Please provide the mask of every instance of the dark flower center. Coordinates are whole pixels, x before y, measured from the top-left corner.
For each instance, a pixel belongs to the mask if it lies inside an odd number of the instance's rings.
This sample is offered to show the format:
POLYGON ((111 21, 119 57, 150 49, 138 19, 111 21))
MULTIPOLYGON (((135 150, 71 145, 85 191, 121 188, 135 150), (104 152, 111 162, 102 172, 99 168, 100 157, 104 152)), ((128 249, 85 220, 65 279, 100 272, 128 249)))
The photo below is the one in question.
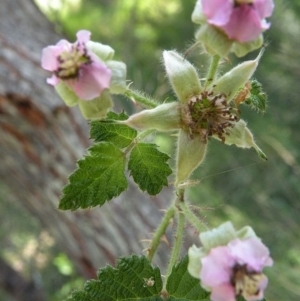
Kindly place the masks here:
POLYGON ((254 296, 258 296, 260 292, 260 286, 261 282, 265 279, 265 275, 261 273, 253 272, 248 271, 246 265, 236 265, 233 269, 233 275, 231 279, 231 282, 235 289, 236 296, 242 296, 246 299, 249 299, 254 296))
POLYGON ((239 120, 236 110, 228 105, 224 94, 220 94, 214 95, 213 92, 203 91, 200 95, 191 97, 186 106, 182 107, 181 113, 181 117, 183 125, 183 128, 189 131, 191 139, 198 135, 205 144, 210 136, 215 135, 224 143, 227 134, 226 129, 229 127, 233 127, 235 122, 239 120))
POLYGON ((254 0, 235 0, 234 3, 235 8, 237 6, 239 6, 245 4, 252 5, 254 2, 254 0))
POLYGON ((86 65, 91 63, 91 59, 87 53, 87 50, 85 46, 78 43, 74 45, 73 45, 71 49, 71 51, 65 51, 58 56, 59 68, 55 71, 55 75, 59 78, 64 80, 78 78, 80 69, 82 65, 86 65))

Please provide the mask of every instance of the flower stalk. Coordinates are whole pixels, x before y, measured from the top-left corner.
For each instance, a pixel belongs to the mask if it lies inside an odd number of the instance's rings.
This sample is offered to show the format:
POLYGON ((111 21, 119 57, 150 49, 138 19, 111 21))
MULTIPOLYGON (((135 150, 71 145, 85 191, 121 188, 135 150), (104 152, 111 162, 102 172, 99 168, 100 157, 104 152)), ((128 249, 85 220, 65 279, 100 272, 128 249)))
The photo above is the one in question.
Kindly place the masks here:
POLYGON ((175 209, 173 205, 166 211, 166 213, 160 224, 156 230, 154 234, 153 238, 150 245, 148 249, 148 253, 147 258, 148 256, 149 261, 153 261, 152 260, 157 249, 160 243, 162 237, 165 233, 167 228, 169 225, 171 220, 174 216, 175 212, 175 209))

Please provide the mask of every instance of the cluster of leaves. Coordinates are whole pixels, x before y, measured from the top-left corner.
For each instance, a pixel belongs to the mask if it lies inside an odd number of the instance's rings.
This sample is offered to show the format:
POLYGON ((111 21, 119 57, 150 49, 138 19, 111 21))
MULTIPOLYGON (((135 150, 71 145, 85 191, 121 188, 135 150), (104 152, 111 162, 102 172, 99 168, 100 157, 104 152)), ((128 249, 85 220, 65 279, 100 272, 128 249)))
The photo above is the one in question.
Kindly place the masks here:
POLYGON ((163 288, 163 284, 160 271, 157 267, 153 268, 146 257, 140 257, 133 255, 130 257, 124 257, 119 259, 115 269, 110 266, 103 268, 98 271, 98 279, 87 281, 83 290, 73 292, 71 297, 68 298, 67 301, 89 301, 104 300, 108 301, 123 300, 131 301, 135 300, 144 301, 160 301, 164 300, 171 301, 187 300, 209 301, 209 293, 202 289, 198 280, 190 276, 187 270, 188 258, 186 257, 174 267, 171 274, 168 278, 165 291, 163 288))
POLYGON ((159 151, 155 144, 140 142, 138 138, 137 131, 123 124, 117 124, 115 120, 125 120, 129 117, 123 112, 119 114, 110 111, 106 120, 92 121, 90 134, 95 142, 88 150, 88 154, 82 159, 78 161, 78 168, 69 178, 69 184, 64 187, 63 194, 58 208, 65 210, 69 209, 73 210, 101 205, 119 195, 128 188, 128 183, 125 173, 127 165, 130 174, 141 190, 146 192, 151 195, 156 195, 162 190, 163 186, 167 186, 168 182, 167 178, 172 172, 167 162, 169 156, 159 151))
POLYGON ((266 101, 267 97, 265 92, 263 92, 261 83, 260 83, 256 80, 252 80, 251 83, 250 96, 245 100, 245 104, 258 111, 264 113, 266 109, 266 101))

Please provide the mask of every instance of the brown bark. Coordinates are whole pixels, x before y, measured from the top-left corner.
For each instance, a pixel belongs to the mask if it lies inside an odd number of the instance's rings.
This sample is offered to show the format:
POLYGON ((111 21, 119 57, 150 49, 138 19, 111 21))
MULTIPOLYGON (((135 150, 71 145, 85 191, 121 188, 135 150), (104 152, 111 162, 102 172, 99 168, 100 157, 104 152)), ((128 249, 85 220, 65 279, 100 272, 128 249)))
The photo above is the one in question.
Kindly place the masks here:
MULTIPOLYGON (((100 208, 70 212, 60 212, 57 208, 62 188, 67 182, 67 177, 76 167, 76 162, 84 153, 90 142, 88 138, 88 124, 80 115, 76 109, 68 109, 58 97, 52 88, 45 83, 47 75, 40 67, 40 56, 42 48, 56 43, 61 37, 54 33, 53 27, 30 0, 5 0, 1 2, 0 19, 0 123, 1 130, 0 141, 0 155, 1 161, 0 180, 9 192, 10 199, 20 203, 35 216, 52 235, 61 249, 66 252, 81 274, 88 278, 94 277, 96 269, 107 263, 114 264, 116 256, 129 255, 132 251, 141 254, 146 245, 140 240, 151 237, 150 233, 156 228, 162 214, 159 210, 165 208, 171 196, 170 190, 166 189, 160 196, 150 198, 131 186, 125 194, 100 208)), ((166 255, 162 250, 158 262, 166 262, 166 255)))

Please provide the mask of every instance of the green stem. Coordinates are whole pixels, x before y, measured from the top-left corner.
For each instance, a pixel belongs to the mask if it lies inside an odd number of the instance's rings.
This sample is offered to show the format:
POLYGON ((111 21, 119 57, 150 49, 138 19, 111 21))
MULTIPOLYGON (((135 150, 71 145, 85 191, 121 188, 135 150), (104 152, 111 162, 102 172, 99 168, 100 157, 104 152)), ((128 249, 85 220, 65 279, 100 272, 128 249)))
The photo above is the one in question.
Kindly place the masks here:
POLYGON ((187 203, 181 202, 180 205, 180 207, 182 211, 186 217, 187 219, 199 232, 202 231, 205 226, 199 220, 199 219, 186 204, 187 203))
POLYGON ((220 56, 218 55, 214 55, 212 58, 209 69, 204 86, 204 88, 207 88, 213 81, 215 77, 218 66, 220 60, 220 56))
POLYGON ((141 93, 137 91, 132 90, 128 88, 125 92, 124 95, 129 98, 137 102, 138 102, 147 108, 154 108, 159 104, 154 101, 146 97, 141 93))
POLYGON ((184 233, 185 217, 185 216, 182 211, 178 211, 178 220, 177 227, 174 239, 174 243, 169 263, 166 274, 166 276, 164 284, 164 290, 166 290, 166 286, 168 278, 170 275, 174 266, 178 260, 180 255, 180 252, 182 245, 184 233))
POLYGON ((175 213, 175 209, 173 204, 167 211, 162 221, 158 227, 155 232, 152 240, 148 250, 148 256, 147 256, 150 262, 152 260, 157 249, 160 243, 162 237, 165 233, 167 228, 169 225, 170 221, 173 217, 175 213))

